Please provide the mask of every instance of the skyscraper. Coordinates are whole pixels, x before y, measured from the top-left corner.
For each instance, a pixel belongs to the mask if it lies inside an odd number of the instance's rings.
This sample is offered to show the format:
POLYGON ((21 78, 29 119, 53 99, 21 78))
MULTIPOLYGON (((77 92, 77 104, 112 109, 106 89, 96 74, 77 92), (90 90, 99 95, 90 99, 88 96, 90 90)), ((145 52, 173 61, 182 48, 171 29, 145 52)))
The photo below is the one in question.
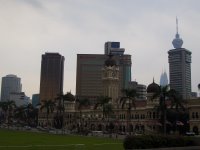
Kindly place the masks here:
POLYGON ((41 71, 40 86, 40 102, 44 100, 54 100, 57 96, 58 94, 62 94, 63 92, 63 84, 64 66, 64 56, 62 56, 58 53, 46 53, 42 55, 41 71))
POLYGON ((109 54, 114 55, 123 55, 125 50, 124 48, 120 48, 120 42, 107 42, 105 43, 104 52, 105 55, 111 55, 109 54))
POLYGON ((183 99, 189 99, 191 94, 191 52, 188 50, 184 48, 182 48, 183 41, 180 37, 178 31, 178 21, 176 18, 176 26, 177 32, 175 38, 172 42, 173 45, 175 49, 169 50, 168 53, 169 70, 170 78, 170 88, 175 90, 181 94, 183 99))
POLYGON ((1 101, 5 101, 10 100, 10 94, 14 92, 18 93, 21 92, 22 88, 21 81, 21 79, 15 75, 11 75, 11 74, 9 75, 4 76, 6 77, 2 77, 1 93, 1 101))
POLYGON ((164 86, 168 85, 168 79, 166 71, 162 72, 160 79, 160 86, 164 86))

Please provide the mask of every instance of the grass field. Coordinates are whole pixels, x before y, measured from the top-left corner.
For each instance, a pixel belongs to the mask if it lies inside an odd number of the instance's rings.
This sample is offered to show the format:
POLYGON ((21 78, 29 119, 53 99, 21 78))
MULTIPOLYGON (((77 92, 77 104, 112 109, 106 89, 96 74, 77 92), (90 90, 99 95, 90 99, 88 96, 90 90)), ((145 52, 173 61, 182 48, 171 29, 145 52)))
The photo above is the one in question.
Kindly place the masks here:
POLYGON ((37 133, 21 131, 4 130, 0 129, 0 150, 123 150, 122 141, 122 140, 113 139, 96 137, 75 136, 71 135, 56 135, 44 133, 37 133))

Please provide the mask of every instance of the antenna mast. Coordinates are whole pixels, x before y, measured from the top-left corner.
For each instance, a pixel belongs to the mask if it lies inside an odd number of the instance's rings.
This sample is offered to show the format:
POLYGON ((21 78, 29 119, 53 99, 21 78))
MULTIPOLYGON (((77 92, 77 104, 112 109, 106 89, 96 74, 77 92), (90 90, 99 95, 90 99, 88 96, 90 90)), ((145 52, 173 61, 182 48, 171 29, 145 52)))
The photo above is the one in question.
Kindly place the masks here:
POLYGON ((176 16, 176 25, 177 35, 178 33, 178 18, 176 16))

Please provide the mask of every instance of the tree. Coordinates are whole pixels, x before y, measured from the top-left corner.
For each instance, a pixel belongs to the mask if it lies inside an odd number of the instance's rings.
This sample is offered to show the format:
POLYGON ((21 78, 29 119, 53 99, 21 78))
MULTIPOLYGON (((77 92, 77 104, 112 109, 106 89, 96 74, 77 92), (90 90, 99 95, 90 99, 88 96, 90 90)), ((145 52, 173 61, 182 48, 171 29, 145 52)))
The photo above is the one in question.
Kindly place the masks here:
POLYGON ((25 109, 25 107, 24 106, 20 106, 16 108, 14 112, 15 112, 14 117, 16 118, 18 123, 23 123, 24 124, 26 120, 25 109))
POLYGON ((0 102, 0 106, 4 112, 5 114, 5 120, 7 123, 9 127, 10 124, 11 114, 14 109, 16 106, 14 101, 7 101, 5 102, 0 102))
POLYGON ((131 133, 130 125, 131 115, 131 110, 133 107, 137 107, 135 105, 135 100, 137 96, 138 98, 138 95, 135 89, 123 89, 122 92, 124 96, 120 98, 120 103, 122 107, 122 110, 127 103, 128 103, 127 110, 127 128, 130 135, 131 133))
POLYGON ((79 117, 80 121, 79 119, 80 125, 81 128, 80 128, 82 132, 82 125, 83 127, 82 122, 82 110, 85 106, 86 107, 90 105, 90 103, 89 99, 85 98, 83 99, 76 99, 77 105, 78 105, 77 108, 79 111, 79 117))
POLYGON ((55 104, 56 103, 51 100, 45 100, 44 99, 43 104, 40 109, 42 109, 40 110, 46 109, 46 114, 47 128, 49 124, 49 114, 52 113, 53 113, 55 105, 55 104))
POLYGON ((156 93, 155 92, 152 98, 152 99, 159 98, 159 104, 160 105, 156 106, 158 112, 160 112, 161 116, 161 122, 163 126, 163 134, 166 134, 166 129, 167 115, 167 111, 168 107, 166 103, 166 100, 170 101, 169 106, 170 104, 171 108, 175 108, 177 111, 180 107, 183 108, 182 102, 183 102, 180 95, 173 89, 171 89, 170 90, 169 85, 165 85, 167 86, 160 86, 160 90, 156 93))
POLYGON ((94 107, 94 109, 98 109, 96 108, 101 107, 102 109, 102 120, 106 119, 105 118, 106 112, 107 114, 106 109, 106 105, 111 101, 109 100, 113 99, 107 96, 100 96, 99 98, 98 96, 97 102, 94 107))
POLYGON ((71 92, 67 92, 66 94, 62 94, 58 95, 59 96, 55 99, 59 101, 58 102, 57 109, 59 113, 57 113, 56 122, 58 123, 59 121, 59 123, 58 127, 61 128, 63 128, 65 123, 65 116, 64 118, 65 112, 65 102, 73 102, 75 101, 75 97, 72 93, 71 95, 71 92))
POLYGON ((62 128, 63 124, 64 114, 64 104, 63 99, 64 95, 63 94, 59 94, 55 99, 57 102, 57 107, 56 105, 57 112, 55 117, 54 118, 54 124, 55 128, 60 128, 58 129, 62 128))
MULTIPOLYGON (((175 131, 177 127, 177 123, 181 121, 182 122, 188 123, 187 122, 189 118, 187 118, 187 112, 185 110, 184 103, 185 105, 186 101, 184 101, 182 97, 178 92, 173 89, 170 89, 168 93, 168 96, 170 101, 170 105, 171 105, 169 110, 167 111, 170 112, 174 115, 175 118, 172 120, 170 121, 174 122, 175 129, 175 131), (185 120, 181 120, 181 118, 184 116, 185 116, 184 119, 185 120)), ((171 119, 170 117, 169 119, 171 119)))
POLYGON ((25 108, 26 115, 26 119, 28 124, 28 126, 30 126, 31 114, 31 113, 33 110, 33 105, 29 103, 25 108))

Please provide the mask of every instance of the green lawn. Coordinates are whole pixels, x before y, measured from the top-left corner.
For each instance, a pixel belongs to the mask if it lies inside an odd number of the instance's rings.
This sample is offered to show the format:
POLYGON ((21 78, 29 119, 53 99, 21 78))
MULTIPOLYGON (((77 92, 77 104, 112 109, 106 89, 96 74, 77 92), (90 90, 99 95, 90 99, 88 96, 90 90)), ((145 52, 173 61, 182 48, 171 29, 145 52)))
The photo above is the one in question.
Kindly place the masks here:
POLYGON ((55 135, 44 133, 36 133, 21 131, 4 130, 0 129, 0 150, 123 150, 122 141, 122 140, 113 139, 96 137, 75 136, 71 135, 55 135))

